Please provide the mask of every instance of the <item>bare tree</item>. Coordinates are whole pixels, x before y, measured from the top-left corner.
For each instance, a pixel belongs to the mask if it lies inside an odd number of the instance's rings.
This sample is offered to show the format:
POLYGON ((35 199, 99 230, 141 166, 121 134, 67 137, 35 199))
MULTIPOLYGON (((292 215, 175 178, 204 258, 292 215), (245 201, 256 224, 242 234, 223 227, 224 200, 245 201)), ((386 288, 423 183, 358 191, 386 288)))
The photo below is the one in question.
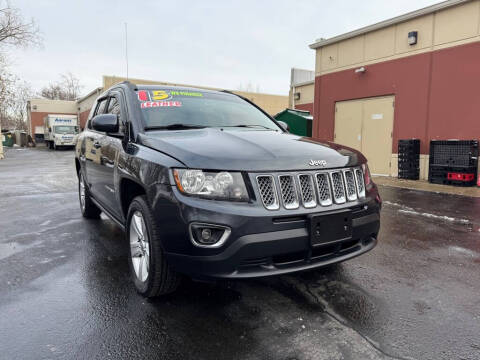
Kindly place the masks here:
POLYGON ((80 80, 71 73, 69 71, 68 73, 60 75, 61 80, 57 82, 51 83, 47 86, 41 89, 40 95, 45 98, 55 100, 76 100, 80 96, 80 92, 83 87, 80 83, 80 80))
POLYGON ((36 25, 33 19, 27 22, 23 17, 19 9, 11 7, 9 2, 0 1, 0 45, 5 45, 20 46, 24 47, 30 45, 39 45, 41 42, 41 38, 38 27, 36 25))

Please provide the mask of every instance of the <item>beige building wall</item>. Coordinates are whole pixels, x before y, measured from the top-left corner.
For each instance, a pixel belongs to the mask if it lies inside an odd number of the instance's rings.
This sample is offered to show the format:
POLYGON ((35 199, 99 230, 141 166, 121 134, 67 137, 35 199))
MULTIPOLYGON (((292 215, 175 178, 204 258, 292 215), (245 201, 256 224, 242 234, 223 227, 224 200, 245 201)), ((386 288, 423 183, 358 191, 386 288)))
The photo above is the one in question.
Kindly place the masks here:
MULTIPOLYGON (((248 99, 263 109, 271 115, 274 115, 288 107, 288 96, 268 94, 251 92, 246 92, 231 90, 232 92, 248 99)), ((143 79, 129 78, 128 80, 133 83, 145 85, 156 85, 175 86, 192 87, 210 90, 222 90, 222 89, 203 86, 191 85, 176 83, 172 83, 160 81, 147 80, 143 79)), ((103 88, 107 89, 116 84, 126 80, 124 77, 108 76, 103 76, 103 88)))
POLYGON ((295 105, 313 104, 314 100, 314 81, 306 83, 298 84, 295 87, 291 86, 289 94, 289 99, 288 108, 295 108, 295 105), (300 99, 296 100, 294 98, 294 93, 300 93, 300 99))
POLYGON ((403 22, 398 23, 350 38, 326 45, 316 49, 316 76, 371 64, 440 49, 473 42, 480 41, 480 0, 470 0, 451 7, 420 16, 403 22), (410 46, 407 41, 409 31, 418 31, 418 43, 410 46))

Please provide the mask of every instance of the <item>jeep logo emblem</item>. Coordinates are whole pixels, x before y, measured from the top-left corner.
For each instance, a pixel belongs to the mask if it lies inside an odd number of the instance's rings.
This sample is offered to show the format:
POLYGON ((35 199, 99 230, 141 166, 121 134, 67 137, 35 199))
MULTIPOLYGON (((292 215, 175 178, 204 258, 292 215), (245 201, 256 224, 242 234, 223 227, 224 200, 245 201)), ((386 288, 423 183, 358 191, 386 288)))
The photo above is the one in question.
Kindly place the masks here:
POLYGON ((309 163, 307 164, 311 166, 316 166, 325 167, 327 166, 327 162, 324 160, 315 160, 311 159, 309 163))

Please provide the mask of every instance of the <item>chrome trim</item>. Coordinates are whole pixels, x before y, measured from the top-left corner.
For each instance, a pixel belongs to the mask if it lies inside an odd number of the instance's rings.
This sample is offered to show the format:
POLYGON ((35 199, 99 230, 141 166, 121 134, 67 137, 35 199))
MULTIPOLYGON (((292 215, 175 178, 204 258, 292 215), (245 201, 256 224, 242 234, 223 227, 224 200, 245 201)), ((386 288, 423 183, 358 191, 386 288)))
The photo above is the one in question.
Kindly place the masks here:
POLYGON ((279 188, 280 192, 281 199, 283 207, 288 210, 297 209, 299 206, 299 202, 296 185, 295 178, 293 175, 278 175, 279 188), (282 188, 281 179, 282 178, 290 178, 292 182, 292 191, 295 198, 295 201, 289 204, 285 204, 284 192, 282 188))
POLYGON ((331 183, 331 192, 333 200, 338 204, 341 204, 346 202, 346 193, 345 184, 343 178, 342 171, 340 170, 335 170, 337 171, 333 171, 329 172, 329 176, 331 183), (337 173, 341 174, 340 175, 340 179, 342 183, 343 196, 337 198, 335 195, 335 186, 333 178, 333 174, 337 173))
POLYGON ((319 202, 321 206, 329 206, 333 204, 333 199, 332 188, 331 183, 329 177, 329 173, 325 171, 326 172, 318 172, 314 173, 315 182, 318 201, 319 202), (321 175, 326 177, 327 186, 329 195, 329 199, 325 200, 321 200, 321 198, 319 192, 319 185, 317 175, 321 175))
POLYGON ((312 178, 315 177, 315 174, 300 173, 297 176, 299 190, 302 203, 302 205, 306 208, 313 208, 317 206, 316 195, 316 188, 315 190, 316 185, 315 180, 312 178), (308 202, 304 202, 304 196, 301 184, 300 176, 307 176, 309 180, 311 188, 312 194, 312 200, 308 202))
POLYGON ((342 170, 345 188, 345 193, 348 200, 349 201, 353 201, 357 200, 358 196, 357 195, 358 190, 356 178, 354 174, 354 169, 350 168, 342 170), (354 189, 354 193, 351 197, 349 194, 348 187, 348 183, 346 175, 348 172, 352 173, 352 178, 354 189))
POLYGON ((277 188, 276 187, 275 180, 273 175, 264 174, 262 175, 257 175, 256 178, 257 185, 260 197, 262 202, 264 206, 267 210, 277 210, 280 208, 279 203, 277 188), (270 205, 266 205, 263 197, 261 191, 258 179, 262 177, 264 177, 271 178, 272 182, 272 190, 274 199, 274 203, 270 205))
POLYGON ((229 237, 231 233, 231 229, 227 226, 198 222, 191 222, 188 227, 189 231, 189 236, 191 241, 194 246, 202 248, 217 248, 222 246, 226 241, 229 237), (212 228, 224 229, 224 232, 219 240, 215 243, 210 245, 198 243, 195 239, 193 235, 192 228, 193 225, 198 226, 202 226, 212 228))

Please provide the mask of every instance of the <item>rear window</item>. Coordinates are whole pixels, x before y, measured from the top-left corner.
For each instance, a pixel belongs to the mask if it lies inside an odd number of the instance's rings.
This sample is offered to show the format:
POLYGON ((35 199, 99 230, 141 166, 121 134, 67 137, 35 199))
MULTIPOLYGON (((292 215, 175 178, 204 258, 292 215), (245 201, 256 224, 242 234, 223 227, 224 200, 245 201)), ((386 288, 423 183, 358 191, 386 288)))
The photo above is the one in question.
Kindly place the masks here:
POLYGON ((146 127, 161 127, 176 124, 191 125, 207 127, 234 127, 238 126, 263 128, 280 131, 279 127, 267 116, 263 112, 237 96, 229 94, 182 90, 160 89, 139 89, 137 93, 139 103, 144 119, 146 127))

